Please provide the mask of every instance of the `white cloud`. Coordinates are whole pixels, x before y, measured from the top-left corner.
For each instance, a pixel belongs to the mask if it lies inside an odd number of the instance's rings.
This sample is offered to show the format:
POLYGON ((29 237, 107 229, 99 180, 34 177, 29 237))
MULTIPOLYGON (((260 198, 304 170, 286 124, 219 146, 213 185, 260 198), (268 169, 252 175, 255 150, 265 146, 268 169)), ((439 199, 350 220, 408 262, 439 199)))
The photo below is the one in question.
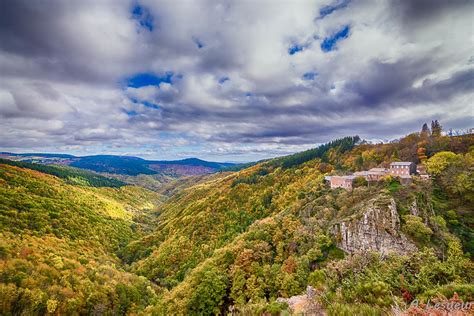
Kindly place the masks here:
POLYGON ((446 127, 468 128, 472 126, 473 62, 472 3, 460 1, 427 3, 423 1, 354 1, 321 19, 318 11, 329 3, 325 1, 258 1, 220 2, 211 0, 195 2, 142 0, 139 4, 153 16, 153 31, 149 31, 132 18, 133 1, 94 1, 64 2, 51 0, 40 3, 13 0, 0 15, 0 69, 2 75, 0 98, 1 148, 50 148, 89 152, 93 150, 106 151, 129 146, 129 151, 141 152, 143 147, 152 146, 161 155, 160 148, 175 146, 172 155, 202 155, 211 158, 215 155, 250 158, 297 150, 349 134, 357 134, 369 138, 397 137, 416 128, 425 120, 440 119, 446 127), (137 88, 125 87, 127 77, 143 72, 160 74, 173 71, 172 83, 137 88), (321 42, 346 26, 350 26, 349 36, 338 41, 331 52, 321 51, 321 42), (292 55, 287 51, 293 45, 301 45, 304 49, 292 55), (314 80, 304 80, 303 74, 314 73, 314 80))

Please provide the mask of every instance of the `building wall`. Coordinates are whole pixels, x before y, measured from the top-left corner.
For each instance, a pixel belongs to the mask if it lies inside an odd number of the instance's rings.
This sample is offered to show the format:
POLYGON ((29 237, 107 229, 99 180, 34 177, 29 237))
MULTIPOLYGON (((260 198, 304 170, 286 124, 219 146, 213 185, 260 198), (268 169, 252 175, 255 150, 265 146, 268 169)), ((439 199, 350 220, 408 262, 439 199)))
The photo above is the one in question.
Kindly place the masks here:
POLYGON ((409 175, 414 173, 414 164, 410 164, 412 165, 396 165, 390 166, 390 174, 395 175, 409 175))
POLYGON ((379 181, 388 174, 395 176, 399 176, 400 178, 404 178, 402 182, 407 183, 411 182, 411 175, 415 173, 416 169, 416 164, 412 163, 409 165, 391 165, 389 170, 382 168, 372 168, 372 170, 355 172, 353 175, 345 176, 331 176, 325 177, 325 181, 329 182, 332 189, 337 188, 343 188, 347 190, 352 190, 353 186, 353 182, 355 177, 362 177, 369 181, 379 181))
POLYGON ((347 179, 342 177, 334 176, 333 176, 330 181, 331 188, 342 188, 350 190, 352 189, 352 179, 347 179))
POLYGON ((391 166, 390 171, 391 174, 396 175, 408 175, 410 174, 410 170, 409 166, 399 165, 394 165, 396 166, 391 166))
POLYGON ((370 173, 367 177, 366 179, 369 181, 378 181, 387 174, 383 173, 370 173))
POLYGON ((400 178, 400 183, 403 185, 407 185, 411 183, 412 183, 412 179, 411 176, 403 176, 401 177, 400 178))

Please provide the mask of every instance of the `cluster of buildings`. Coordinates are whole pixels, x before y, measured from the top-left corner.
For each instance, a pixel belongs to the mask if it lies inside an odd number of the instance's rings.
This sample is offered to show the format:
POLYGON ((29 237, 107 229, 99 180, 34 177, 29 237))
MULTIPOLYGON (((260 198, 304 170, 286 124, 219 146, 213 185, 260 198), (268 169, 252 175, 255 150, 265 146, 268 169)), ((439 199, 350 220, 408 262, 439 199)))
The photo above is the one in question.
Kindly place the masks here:
POLYGON ((369 182, 375 182, 380 180, 384 177, 388 175, 399 177, 402 184, 406 184, 411 182, 412 175, 417 174, 416 164, 411 162, 392 162, 389 169, 383 168, 373 168, 369 170, 356 172, 350 175, 340 176, 326 176, 325 179, 330 185, 331 188, 343 188, 347 190, 352 190, 354 181, 357 177, 361 177, 365 178, 369 182))

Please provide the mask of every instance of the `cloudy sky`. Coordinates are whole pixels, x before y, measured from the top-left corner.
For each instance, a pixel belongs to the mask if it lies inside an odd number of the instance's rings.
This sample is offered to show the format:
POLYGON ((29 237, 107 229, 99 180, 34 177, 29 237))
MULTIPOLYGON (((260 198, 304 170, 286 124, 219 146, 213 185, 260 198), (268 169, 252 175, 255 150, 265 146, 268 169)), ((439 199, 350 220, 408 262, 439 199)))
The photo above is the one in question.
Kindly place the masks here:
POLYGON ((0 4, 0 150, 19 152, 41 151, 80 154, 115 153, 159 159, 173 159, 193 156, 215 161, 248 161, 299 151, 339 137, 357 134, 366 139, 393 139, 419 129, 423 122, 438 119, 445 128, 469 128, 474 126, 474 1, 414 0, 370 0, 266 1, 262 0, 224 1, 123 1, 3 0, 0 4))

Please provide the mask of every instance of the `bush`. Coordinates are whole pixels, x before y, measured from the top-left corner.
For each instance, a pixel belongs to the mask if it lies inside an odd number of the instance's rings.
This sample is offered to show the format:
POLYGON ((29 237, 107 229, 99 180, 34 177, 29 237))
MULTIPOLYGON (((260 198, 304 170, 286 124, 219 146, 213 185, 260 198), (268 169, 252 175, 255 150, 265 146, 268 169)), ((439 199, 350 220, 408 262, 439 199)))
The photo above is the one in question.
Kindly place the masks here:
POLYGON ((367 304, 352 304, 334 303, 327 307, 328 315, 333 316, 331 315, 338 316, 377 316, 385 314, 382 308, 378 307, 371 306, 367 304))
POLYGON ((356 187, 360 187, 367 186, 368 182, 364 177, 358 176, 360 177, 356 177, 354 180, 353 186, 356 187))
POLYGON ((456 155, 455 153, 446 151, 444 151, 436 154, 430 158, 429 159, 426 163, 426 165, 428 172, 436 176, 436 175, 440 175, 449 165, 456 164, 460 163, 461 160, 460 155, 456 155))
POLYGON ((433 232, 430 228, 423 223, 423 219, 420 217, 412 215, 404 215, 405 224, 403 227, 406 233, 407 233, 415 239, 422 242, 428 242, 433 232))
POLYGON ((324 271, 320 270, 316 270, 312 272, 311 272, 308 278, 308 284, 313 286, 316 287, 322 284, 324 284, 326 276, 325 277, 324 271))
POLYGON ((276 301, 266 305, 265 307, 261 308, 259 312, 266 315, 268 314, 275 315, 281 315, 282 312, 288 310, 288 304, 285 302, 276 302, 276 301))

